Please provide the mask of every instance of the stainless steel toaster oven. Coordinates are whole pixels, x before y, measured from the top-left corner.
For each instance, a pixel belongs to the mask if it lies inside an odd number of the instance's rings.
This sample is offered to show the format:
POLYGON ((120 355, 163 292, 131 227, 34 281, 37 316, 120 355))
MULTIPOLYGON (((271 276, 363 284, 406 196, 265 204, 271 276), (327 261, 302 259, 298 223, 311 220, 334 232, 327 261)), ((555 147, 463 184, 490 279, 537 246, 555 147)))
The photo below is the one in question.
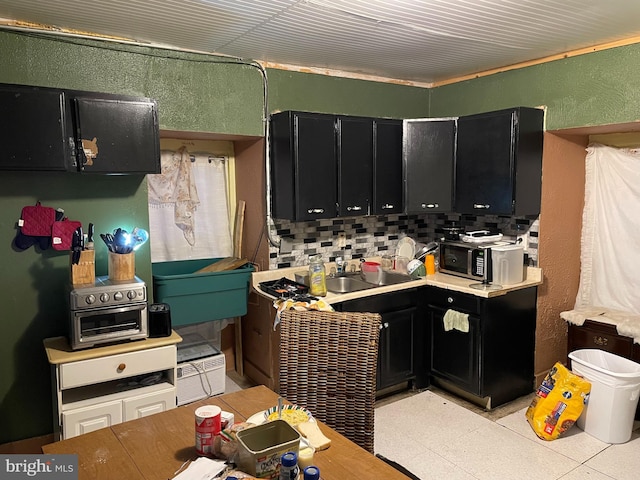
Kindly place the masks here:
POLYGON ((95 284, 72 289, 69 295, 70 312, 69 317, 69 337, 71 349, 79 349, 92 347, 103 344, 148 338, 148 312, 146 283, 137 277, 130 281, 124 282, 115 282, 106 277, 96 277, 95 284))

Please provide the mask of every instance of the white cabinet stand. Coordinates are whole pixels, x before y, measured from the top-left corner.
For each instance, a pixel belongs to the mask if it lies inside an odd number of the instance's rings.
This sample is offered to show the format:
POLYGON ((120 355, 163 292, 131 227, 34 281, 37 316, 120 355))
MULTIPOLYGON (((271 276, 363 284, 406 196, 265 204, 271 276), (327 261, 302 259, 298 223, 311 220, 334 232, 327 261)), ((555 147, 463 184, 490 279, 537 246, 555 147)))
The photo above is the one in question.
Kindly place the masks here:
POLYGON ((55 439, 65 439, 123 422, 168 410, 176 407, 176 345, 183 339, 173 331, 170 337, 153 338, 77 351, 71 350, 66 337, 56 337, 43 340, 52 372, 52 386, 54 412, 53 419, 55 439))

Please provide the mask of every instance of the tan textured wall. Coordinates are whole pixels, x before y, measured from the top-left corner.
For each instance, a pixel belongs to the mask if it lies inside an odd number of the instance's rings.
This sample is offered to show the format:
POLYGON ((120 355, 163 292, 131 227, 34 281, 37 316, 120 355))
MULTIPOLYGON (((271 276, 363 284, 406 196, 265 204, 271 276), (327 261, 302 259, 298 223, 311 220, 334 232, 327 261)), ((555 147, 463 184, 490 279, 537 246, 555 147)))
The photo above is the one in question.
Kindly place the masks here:
POLYGON ((539 235, 539 263, 544 275, 544 284, 539 287, 538 298, 535 369, 537 386, 556 361, 565 362, 567 353, 567 323, 559 317, 561 311, 573 309, 579 284, 580 264, 580 241, 584 195, 585 167, 585 149, 589 138, 585 135, 560 135, 547 132, 544 139, 542 198, 539 235))

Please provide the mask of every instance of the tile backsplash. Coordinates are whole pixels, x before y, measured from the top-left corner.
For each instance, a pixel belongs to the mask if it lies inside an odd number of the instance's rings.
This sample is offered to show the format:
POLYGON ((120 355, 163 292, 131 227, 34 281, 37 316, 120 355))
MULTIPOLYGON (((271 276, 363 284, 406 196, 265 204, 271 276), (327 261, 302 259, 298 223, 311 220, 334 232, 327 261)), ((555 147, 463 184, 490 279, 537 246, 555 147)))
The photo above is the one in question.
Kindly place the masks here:
POLYGON ((504 236, 504 240, 515 240, 518 236, 525 235, 529 262, 530 266, 537 266, 539 217, 525 217, 485 216, 450 214, 410 215, 400 214, 399 215, 377 216, 331 219, 295 223, 283 220, 275 220, 271 226, 273 238, 286 238, 281 248, 270 246, 270 270, 295 266, 307 266, 309 254, 321 254, 325 262, 334 261, 336 257, 340 256, 347 260, 357 259, 396 253, 396 246, 399 239, 408 236, 419 242, 426 243, 439 240, 443 233, 442 227, 455 225, 464 227, 468 231, 486 229, 500 231, 504 236), (340 247, 338 236, 343 231, 346 240, 344 249, 340 247))

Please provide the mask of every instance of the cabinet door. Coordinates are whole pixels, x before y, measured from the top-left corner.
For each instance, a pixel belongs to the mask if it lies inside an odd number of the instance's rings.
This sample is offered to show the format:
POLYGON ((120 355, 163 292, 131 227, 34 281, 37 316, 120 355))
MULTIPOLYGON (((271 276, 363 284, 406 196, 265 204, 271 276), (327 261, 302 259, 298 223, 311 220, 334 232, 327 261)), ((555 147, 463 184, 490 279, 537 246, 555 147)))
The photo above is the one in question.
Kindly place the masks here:
POLYGON ((62 437, 65 439, 73 437, 117 424, 122 423, 122 400, 102 403, 96 405, 70 410, 62 413, 62 437))
POLYGON ((417 119, 404 121, 403 160, 405 164, 406 192, 406 213, 415 213, 448 212, 452 211, 454 165, 456 142, 456 120, 452 118, 445 119, 417 119))
POLYGON ((513 209, 514 175, 515 111, 503 111, 486 114, 458 118, 458 136, 455 189, 455 208, 458 213, 503 214, 511 214, 513 209))
POLYGON ((373 198, 373 214, 385 214, 402 213, 404 209, 404 186, 402 152, 402 121, 374 119, 374 175, 373 198))
POLYGON ((382 314, 380 332, 377 389, 381 389, 413 379, 415 375, 414 366, 414 325, 417 309, 416 307, 382 314))
POLYGON ((429 320, 431 327, 431 370, 433 375, 440 377, 469 392, 476 395, 481 395, 480 382, 480 352, 479 348, 480 328, 480 317, 469 315, 469 329, 467 333, 454 329, 445 332, 443 320, 447 310, 429 305, 429 320))
POLYGON ((123 401, 124 421, 140 418, 165 411, 176 407, 176 389, 172 387, 159 392, 154 392, 125 399, 123 401))
POLYGON ((336 216, 337 184, 337 168, 335 146, 335 121, 333 116, 306 114, 297 114, 294 118, 295 179, 296 204, 295 221, 306 221, 324 218, 332 218, 336 216))
POLYGON ((150 100, 138 100, 85 97, 76 95, 73 99, 75 119, 76 138, 80 169, 84 172, 99 173, 160 173, 159 133, 156 104, 150 100))
POLYGON ((373 194, 373 120, 369 118, 349 117, 338 117, 337 122, 338 173, 339 183, 338 194, 339 216, 357 216, 370 214, 373 194))
POLYGON ((543 111, 535 108, 518 107, 517 108, 458 118, 458 136, 455 173, 455 209, 457 213, 522 215, 537 215, 540 211, 540 202, 542 171, 543 111))
POLYGON ((0 152, 0 170, 53 171, 75 170, 71 133, 68 128, 64 93, 59 90, 16 85, 0 84, 0 137, 2 145, 0 152))

